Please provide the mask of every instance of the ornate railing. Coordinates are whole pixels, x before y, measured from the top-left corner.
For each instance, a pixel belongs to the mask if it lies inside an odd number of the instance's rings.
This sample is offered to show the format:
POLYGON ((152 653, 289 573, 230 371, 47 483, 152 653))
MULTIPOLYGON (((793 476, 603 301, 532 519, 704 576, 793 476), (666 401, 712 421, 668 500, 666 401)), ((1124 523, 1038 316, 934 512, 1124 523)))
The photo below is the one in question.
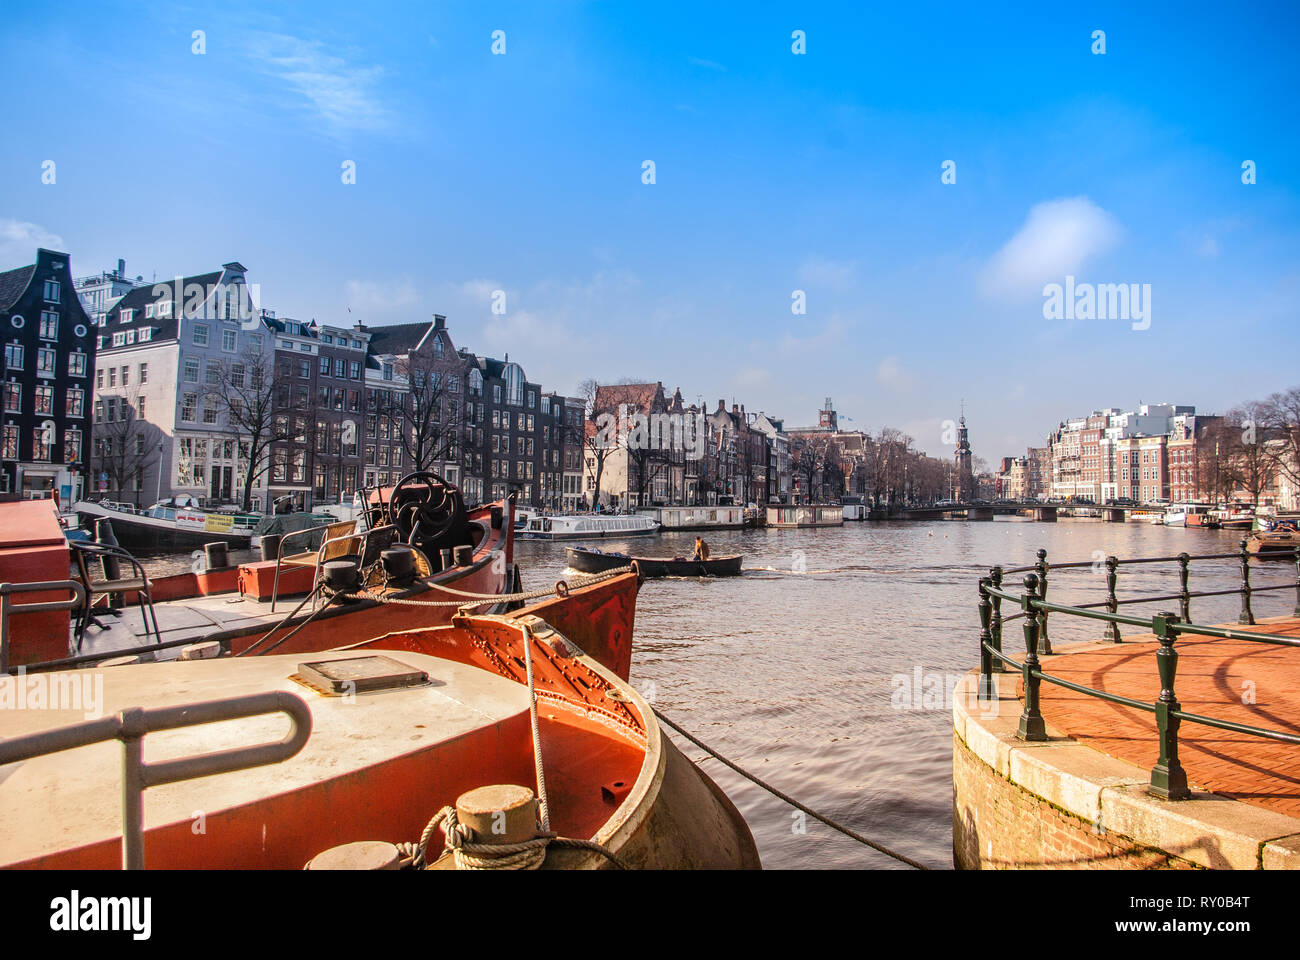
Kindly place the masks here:
POLYGON ((1123 560, 1110 556, 1097 560, 1048 565, 1046 550, 1039 549, 1035 565, 1010 568, 995 566, 979 584, 980 646, 979 700, 997 699, 993 675, 1008 666, 1022 674, 1024 704, 1016 737, 1028 741, 1048 740, 1040 704, 1040 687, 1044 681, 1092 697, 1155 714, 1159 741, 1159 757, 1151 772, 1150 790, 1154 795, 1173 800, 1190 798, 1186 774, 1178 759, 1178 731, 1184 721, 1300 746, 1299 735, 1183 712, 1175 691, 1178 656, 1176 642, 1182 635, 1237 640, 1300 648, 1300 639, 1271 633, 1235 630, 1191 622, 1190 606, 1192 598, 1240 595, 1239 624, 1255 626, 1252 595, 1271 591, 1296 590, 1295 616, 1300 618, 1300 548, 1268 554, 1270 560, 1294 558, 1297 576, 1289 582, 1253 585, 1247 540, 1243 539, 1237 553, 1191 554, 1123 560), (1048 630, 1049 616, 1055 614, 1104 622, 1103 640, 1121 643, 1120 625, 1134 626, 1154 634, 1160 645, 1154 654, 1162 690, 1156 702, 1150 703, 1084 686, 1043 671, 1040 656, 1052 654, 1048 630), (1104 565, 1107 588, 1106 600, 1076 605, 1053 603, 1047 599, 1049 573, 1088 568, 1098 572, 1104 565), (1120 568, 1138 565, 1176 563, 1179 588, 1175 593, 1119 599, 1117 595, 1120 568), (1189 590, 1190 563, 1209 560, 1239 560, 1241 585, 1233 589, 1196 591, 1189 590), (1023 620, 1026 655, 1020 663, 1005 654, 1002 647, 1003 625, 1017 619, 1023 620), (1180 613, 1160 612, 1148 618, 1119 613, 1120 606, 1178 600, 1180 613), (1017 594, 1004 587, 1004 579, 1023 573, 1023 593, 1017 594), (1020 611, 1003 617, 1002 601, 1013 603, 1020 611))

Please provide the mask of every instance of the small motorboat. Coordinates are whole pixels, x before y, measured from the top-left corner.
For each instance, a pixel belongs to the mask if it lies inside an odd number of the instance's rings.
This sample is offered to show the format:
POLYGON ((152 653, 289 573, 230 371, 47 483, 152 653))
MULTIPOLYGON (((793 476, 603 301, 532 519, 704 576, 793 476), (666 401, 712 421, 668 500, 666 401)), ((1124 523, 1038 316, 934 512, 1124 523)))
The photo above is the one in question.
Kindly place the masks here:
POLYGON ((1267 532, 1253 532, 1246 539, 1246 548, 1249 553, 1262 558, 1285 559, 1300 559, 1300 534, 1293 526, 1281 525, 1277 528, 1267 532))
POLYGON ((715 577, 740 575, 743 555, 714 556, 706 560, 697 560, 687 557, 646 557, 582 548, 567 548, 567 566, 580 572, 595 573, 634 563, 645 578, 658 578, 671 576, 688 577, 704 576, 715 577))

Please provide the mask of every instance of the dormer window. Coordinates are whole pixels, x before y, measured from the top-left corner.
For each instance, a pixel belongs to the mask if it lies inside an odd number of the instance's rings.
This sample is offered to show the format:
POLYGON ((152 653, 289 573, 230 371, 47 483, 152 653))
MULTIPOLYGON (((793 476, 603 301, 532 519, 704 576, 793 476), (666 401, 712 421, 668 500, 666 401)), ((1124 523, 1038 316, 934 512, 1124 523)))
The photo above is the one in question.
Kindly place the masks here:
POLYGON ((125 308, 119 311, 120 321, 123 323, 129 323, 133 321, 135 310, 132 308, 125 308))

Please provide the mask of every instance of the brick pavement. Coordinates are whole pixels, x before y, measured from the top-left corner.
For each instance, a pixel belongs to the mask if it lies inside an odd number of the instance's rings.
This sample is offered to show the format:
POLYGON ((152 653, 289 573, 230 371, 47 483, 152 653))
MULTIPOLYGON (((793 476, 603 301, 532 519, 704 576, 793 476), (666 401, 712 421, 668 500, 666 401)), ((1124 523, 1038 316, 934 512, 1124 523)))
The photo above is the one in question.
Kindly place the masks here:
MULTIPOLYGON (((1186 638, 1177 641, 1179 656, 1175 691, 1184 711, 1300 735, 1300 649, 1244 641, 1186 638)), ((1191 783, 1199 788, 1300 818, 1300 745, 1289 744, 1184 721, 1180 729, 1180 759, 1191 783)), ((1046 683, 1042 684, 1041 708, 1048 725, 1105 753, 1149 769, 1159 757, 1154 715, 1046 683)), ((1154 654, 1159 644, 1142 637, 1125 638, 1125 642, 1093 650, 1044 658, 1044 671, 1092 688, 1154 703, 1161 689, 1154 654)), ((1289 618, 1243 629, 1300 637, 1300 619, 1289 618)))

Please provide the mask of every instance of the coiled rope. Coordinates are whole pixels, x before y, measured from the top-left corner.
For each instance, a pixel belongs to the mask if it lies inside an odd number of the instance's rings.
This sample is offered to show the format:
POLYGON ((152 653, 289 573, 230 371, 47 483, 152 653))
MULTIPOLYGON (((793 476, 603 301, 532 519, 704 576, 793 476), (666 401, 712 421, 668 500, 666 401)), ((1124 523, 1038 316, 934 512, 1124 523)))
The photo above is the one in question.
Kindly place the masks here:
POLYGON ((837 831, 873 849, 919 870, 929 870, 930 868, 908 857, 870 839, 801 803, 738 765, 689 733, 656 708, 654 712, 658 719, 696 746, 737 773, 783 801, 837 831))
MULTIPOLYGON (((441 826, 445 834, 444 851, 452 854, 458 869, 473 870, 535 870, 540 868, 550 847, 585 850, 602 855, 621 870, 628 866, 613 852, 594 842, 561 837, 547 831, 531 839, 511 844, 486 844, 474 842, 466 828, 459 824, 456 809, 446 805, 427 824, 412 854, 411 865, 421 870, 429 866, 428 845, 435 831, 441 826)), ((403 844, 403 853, 411 853, 409 846, 403 844)))

